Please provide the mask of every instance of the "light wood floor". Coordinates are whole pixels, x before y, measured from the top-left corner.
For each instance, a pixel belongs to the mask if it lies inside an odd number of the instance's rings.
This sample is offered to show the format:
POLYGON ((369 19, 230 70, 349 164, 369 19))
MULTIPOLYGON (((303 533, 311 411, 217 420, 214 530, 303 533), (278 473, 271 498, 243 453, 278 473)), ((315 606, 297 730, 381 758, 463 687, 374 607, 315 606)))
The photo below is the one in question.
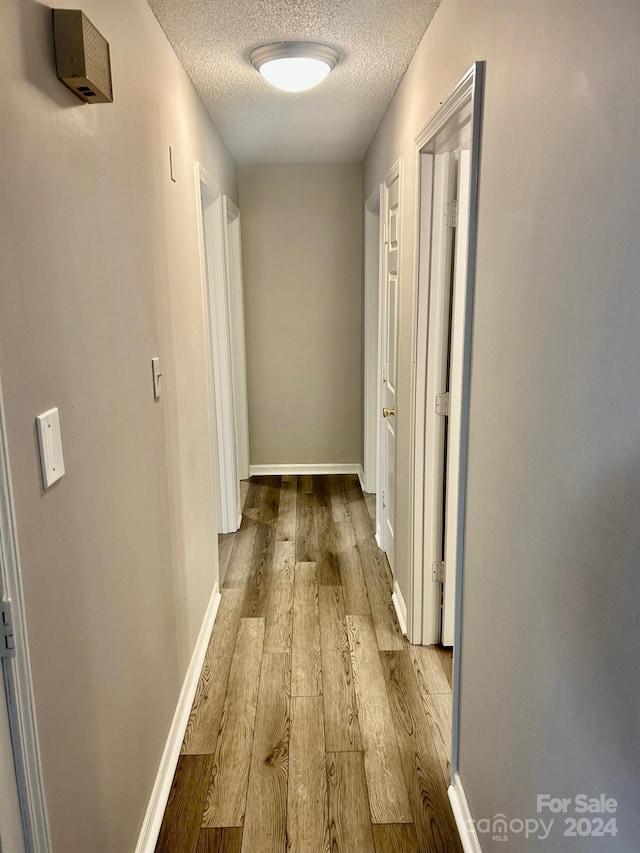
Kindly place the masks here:
POLYGON ((391 579, 386 559, 375 544, 372 517, 375 502, 362 494, 356 476, 254 477, 246 484, 242 526, 236 534, 220 537, 222 598, 185 737, 156 850, 165 853, 326 853, 457 853, 462 850, 447 797, 451 718, 451 656, 439 648, 410 647, 399 631, 391 598, 391 579))

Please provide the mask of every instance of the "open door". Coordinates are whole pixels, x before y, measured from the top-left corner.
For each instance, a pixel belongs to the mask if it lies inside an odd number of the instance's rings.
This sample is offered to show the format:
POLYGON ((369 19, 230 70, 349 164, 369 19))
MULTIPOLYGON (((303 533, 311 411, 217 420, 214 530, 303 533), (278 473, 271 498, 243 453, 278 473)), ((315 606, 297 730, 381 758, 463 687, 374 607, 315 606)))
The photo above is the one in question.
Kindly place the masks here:
POLYGON ((455 249, 452 276, 452 290, 448 377, 448 411, 446 431, 446 473, 444 495, 444 571, 441 639, 444 646, 454 645, 456 571, 462 519, 459 512, 460 500, 460 489, 462 425, 462 409, 461 404, 463 381, 469 227, 470 171, 471 160, 469 150, 460 150, 458 154, 455 211, 455 249))
POLYGON ((427 486, 431 494, 424 532, 426 538, 425 557, 431 569, 432 582, 443 585, 436 599, 437 639, 445 646, 453 646, 455 618, 455 570, 458 546, 460 457, 462 430, 461 395, 464 358, 465 308, 467 270, 470 159, 468 149, 424 156, 423 167, 433 169, 433 194, 435 215, 432 224, 432 247, 430 276, 432 285, 429 308, 429 333, 427 337, 427 386, 435 392, 426 398, 426 429, 427 443, 425 458, 428 468, 427 486))
MULTIPOLYGON (((434 580, 440 579, 444 571, 446 468, 449 377, 449 351, 451 312, 452 266, 455 230, 452 223, 452 211, 455 204, 456 184, 456 158, 453 152, 434 155, 424 155, 424 168, 432 170, 434 208, 439 215, 434 216, 432 225, 430 278, 432 285, 428 308, 429 334, 422 337, 426 342, 427 388, 439 389, 425 401, 426 437, 425 462, 428 466, 431 501, 425 503, 432 508, 426 515, 424 534, 426 541, 425 558, 432 571, 434 580)), ((440 613, 436 630, 440 633, 440 613)), ((441 599, 435 604, 439 608, 441 599)))

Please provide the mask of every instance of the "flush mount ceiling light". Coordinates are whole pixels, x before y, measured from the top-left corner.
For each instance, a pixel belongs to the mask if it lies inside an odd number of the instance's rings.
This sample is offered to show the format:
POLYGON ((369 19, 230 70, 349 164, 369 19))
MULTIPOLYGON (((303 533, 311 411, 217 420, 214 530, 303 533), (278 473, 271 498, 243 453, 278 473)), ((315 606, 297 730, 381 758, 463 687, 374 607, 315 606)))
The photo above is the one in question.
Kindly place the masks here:
POLYGON ((280 42, 259 47, 252 51, 249 58, 252 64, 269 83, 277 88, 291 92, 298 92, 310 89, 322 82, 339 61, 339 52, 334 48, 324 44, 309 42, 280 42))

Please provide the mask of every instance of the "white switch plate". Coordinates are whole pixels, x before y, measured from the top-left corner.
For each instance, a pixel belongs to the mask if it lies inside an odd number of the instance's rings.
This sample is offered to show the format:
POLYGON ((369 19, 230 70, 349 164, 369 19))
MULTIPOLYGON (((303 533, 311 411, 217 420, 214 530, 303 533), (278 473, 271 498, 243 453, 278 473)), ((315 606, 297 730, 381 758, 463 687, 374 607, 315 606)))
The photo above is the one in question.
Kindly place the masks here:
POLYGON ((46 490, 64 475, 65 471, 61 440, 59 413, 58 408, 53 408, 41 414, 36 417, 40 450, 43 485, 46 490))

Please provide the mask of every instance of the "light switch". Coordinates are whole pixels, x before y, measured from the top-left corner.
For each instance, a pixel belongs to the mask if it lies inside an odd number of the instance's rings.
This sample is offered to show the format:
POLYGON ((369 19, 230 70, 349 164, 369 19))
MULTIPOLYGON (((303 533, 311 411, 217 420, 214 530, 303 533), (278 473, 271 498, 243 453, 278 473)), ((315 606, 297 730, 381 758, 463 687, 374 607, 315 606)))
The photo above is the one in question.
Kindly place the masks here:
POLYGON ((152 367, 153 387, 154 399, 158 400, 162 393, 162 382, 161 382, 163 374, 160 370, 160 365, 158 356, 157 357, 152 358, 152 367))
POLYGON ((58 408, 53 408, 41 414, 36 419, 40 451, 43 485, 46 490, 64 475, 65 471, 61 440, 59 413, 58 408))

